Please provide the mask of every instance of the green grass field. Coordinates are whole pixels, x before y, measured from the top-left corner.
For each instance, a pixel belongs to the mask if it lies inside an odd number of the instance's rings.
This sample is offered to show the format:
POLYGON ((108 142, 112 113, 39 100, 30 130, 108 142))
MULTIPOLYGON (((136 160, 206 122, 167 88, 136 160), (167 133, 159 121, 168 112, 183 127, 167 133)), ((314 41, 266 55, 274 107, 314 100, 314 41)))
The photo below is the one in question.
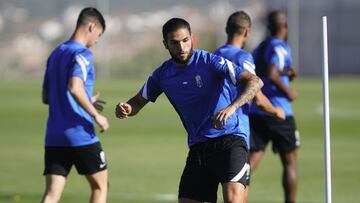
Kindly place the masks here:
MULTIPOLYGON (((143 82, 119 81, 97 81, 96 89, 102 91, 102 98, 108 102, 104 113, 108 116, 111 127, 109 131, 100 136, 109 164, 110 181, 109 202, 117 203, 121 202, 130 203, 176 202, 178 183, 185 161, 187 153, 186 137, 180 120, 163 95, 155 104, 150 104, 136 117, 125 120, 117 120, 113 114, 115 105, 118 101, 125 101, 138 90, 143 82)), ((47 117, 47 108, 40 103, 41 82, 8 82, 0 81, 0 127, 1 131, 0 152, 0 203, 22 202, 27 203, 39 202, 44 188, 44 179, 42 175, 43 165, 43 151, 44 129, 47 117)), ((360 203, 360 192, 359 188, 360 178, 360 109, 359 78, 330 78, 330 85, 332 178, 333 202, 342 203, 360 203)), ((320 80, 310 79, 300 79, 294 85, 300 95, 298 100, 294 103, 294 109, 301 136, 301 142, 302 146, 299 151, 298 166, 299 176, 298 203, 320 203, 325 201, 323 158, 323 149, 322 96, 320 80)), ((279 159, 268 150, 267 155, 253 175, 250 197, 250 203, 275 203, 282 202, 283 198, 280 179, 281 171, 279 159)), ((74 168, 69 177, 61 202, 87 202, 89 194, 89 189, 84 177, 78 176, 74 168)))

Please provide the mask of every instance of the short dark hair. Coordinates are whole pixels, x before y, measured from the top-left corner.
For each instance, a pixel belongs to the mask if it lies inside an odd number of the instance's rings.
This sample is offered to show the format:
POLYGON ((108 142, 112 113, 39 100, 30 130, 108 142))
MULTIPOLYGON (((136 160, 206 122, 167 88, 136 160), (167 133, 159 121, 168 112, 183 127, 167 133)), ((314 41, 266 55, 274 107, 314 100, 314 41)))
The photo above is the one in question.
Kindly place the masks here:
POLYGON ((166 22, 163 26, 162 29, 163 38, 166 42, 167 35, 171 32, 173 32, 181 28, 186 28, 189 32, 191 35, 191 30, 190 25, 186 20, 179 18, 172 18, 166 22))
POLYGON ((104 33, 106 27, 105 20, 102 14, 95 8, 91 7, 86 7, 88 8, 84 8, 80 13, 77 21, 76 28, 78 28, 82 25, 86 25, 87 23, 91 21, 95 21, 99 23, 102 27, 104 33))
POLYGON ((230 15, 227 21, 226 28, 226 32, 229 36, 233 36, 235 33, 239 33, 242 34, 245 29, 246 28, 250 28, 251 26, 251 20, 249 16, 246 12, 242 11, 237 11, 230 15))
POLYGON ((267 26, 269 31, 271 35, 276 35, 279 30, 286 24, 286 21, 283 21, 285 20, 281 18, 281 15, 286 16, 284 12, 279 10, 275 10, 275 11, 270 12, 267 19, 268 23, 267 21, 268 25, 267 26))

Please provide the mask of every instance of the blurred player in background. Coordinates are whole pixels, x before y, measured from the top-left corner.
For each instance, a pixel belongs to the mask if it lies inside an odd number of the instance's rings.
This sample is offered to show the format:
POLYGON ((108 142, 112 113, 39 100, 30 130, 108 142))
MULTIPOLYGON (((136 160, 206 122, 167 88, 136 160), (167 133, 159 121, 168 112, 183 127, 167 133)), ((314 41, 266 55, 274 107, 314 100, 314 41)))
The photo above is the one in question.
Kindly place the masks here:
POLYGON ((78 18, 76 28, 71 39, 58 46, 52 53, 48 59, 43 84, 42 99, 43 103, 49 105, 49 115, 47 123, 45 143, 45 165, 44 174, 46 177, 46 189, 41 203, 53 203, 59 201, 65 185, 66 178, 74 164, 79 174, 84 175, 90 184, 91 192, 90 203, 105 203, 107 198, 108 176, 107 167, 105 156, 93 125, 94 121, 98 124, 102 131, 108 130, 109 126, 107 119, 98 112, 102 110, 102 101, 98 100, 99 92, 93 97, 93 89, 95 77, 93 57, 92 53, 89 48, 94 45, 105 30, 105 21, 101 13, 96 8, 84 8, 81 12, 78 18))
POLYGON ((220 182, 222 186, 224 203, 243 202, 245 188, 249 173, 248 154, 248 135, 246 130, 247 126, 242 123, 237 111, 241 110, 241 106, 250 101, 262 86, 261 80, 254 74, 224 58, 202 50, 193 50, 190 25, 184 19, 174 18, 166 22, 163 27, 163 42, 171 57, 155 70, 138 93, 126 103, 119 103, 116 107, 115 113, 118 118, 123 118, 136 115, 149 101, 155 102, 159 95, 164 93, 167 97, 177 112, 188 134, 188 144, 190 149, 185 167, 180 181, 178 198, 180 203, 210 202, 215 203, 217 199, 217 190, 220 182), (243 85, 243 90, 234 96, 232 89, 236 85, 243 85))
MULTIPOLYGON (((250 34, 251 28, 251 20, 249 16, 246 12, 242 11, 237 11, 230 15, 227 21, 226 27, 227 39, 226 44, 217 49, 214 53, 227 59, 238 65, 243 67, 255 75, 255 65, 251 53, 247 52, 243 48, 250 34)), ((277 117, 282 120, 285 120, 285 113, 282 108, 278 107, 274 107, 268 99, 264 95, 260 90, 254 98, 254 103, 264 111, 277 117)), ((250 104, 246 104, 241 107, 240 119, 241 118, 243 123, 247 123, 248 127, 248 134, 250 134, 249 119, 248 115, 250 108, 250 104)), ((237 94, 238 91, 241 91, 241 87, 236 87, 233 91, 237 94)), ((245 199, 247 200, 247 193, 246 191, 245 199)))
POLYGON ((272 148, 274 152, 279 153, 283 169, 282 181, 286 203, 294 203, 296 198, 297 184, 297 172, 296 165, 297 149, 300 145, 299 135, 296 126, 292 110, 291 102, 295 100, 297 96, 297 92, 290 87, 290 83, 297 75, 293 66, 291 54, 289 46, 286 41, 288 32, 288 24, 286 14, 280 11, 272 11, 268 17, 268 29, 271 35, 266 39, 254 50, 253 55, 256 67, 256 73, 264 82, 263 92, 269 99, 274 106, 284 109, 286 116, 286 120, 281 122, 274 116, 259 109, 256 105, 252 105, 250 113, 251 139, 251 149, 250 158, 251 170, 254 171, 258 163, 264 155, 264 151, 269 141, 272 141, 272 148))

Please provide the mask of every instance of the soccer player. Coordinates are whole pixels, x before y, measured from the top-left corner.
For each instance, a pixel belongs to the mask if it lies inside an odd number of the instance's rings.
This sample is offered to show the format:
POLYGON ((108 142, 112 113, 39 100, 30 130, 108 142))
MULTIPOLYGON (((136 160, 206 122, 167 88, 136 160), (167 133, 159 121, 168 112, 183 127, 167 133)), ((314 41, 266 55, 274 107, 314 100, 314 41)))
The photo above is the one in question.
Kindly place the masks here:
MULTIPOLYGON (((243 49, 243 45, 244 46, 250 34, 251 28, 251 20, 249 16, 246 12, 242 11, 237 11, 230 15, 228 19, 226 27, 227 39, 227 43, 217 49, 214 53, 227 59, 240 66, 242 65, 243 67, 255 75, 255 66, 252 55, 248 52, 243 49)), ((284 120, 285 118, 285 113, 283 109, 279 107, 274 107, 261 91, 259 91, 254 98, 255 104, 263 110, 268 113, 278 117, 279 119, 284 120)), ((247 116, 249 109, 249 105, 243 105, 242 107, 247 116)))
POLYGON ((103 102, 98 99, 99 93, 93 96, 93 89, 95 77, 93 57, 92 53, 89 48, 94 45, 105 30, 105 21, 101 13, 96 8, 84 8, 81 12, 78 18, 75 31, 70 39, 57 47, 48 58, 46 70, 43 83, 42 100, 44 104, 48 104, 49 108, 49 115, 47 123, 45 143, 45 165, 44 174, 46 177, 46 188, 41 202, 46 203, 53 203, 59 201, 65 185, 66 178, 74 164, 79 174, 84 175, 90 184, 91 192, 90 203, 105 203, 107 198, 107 191, 108 177, 107 166, 103 150, 94 129, 94 121, 98 124, 102 132, 108 129, 109 125, 106 117, 102 116, 97 110, 101 111, 103 102))
POLYGON ((286 203, 294 203, 296 198, 297 180, 296 162, 297 150, 300 144, 299 135, 295 123, 292 110, 291 102, 295 100, 297 96, 297 92, 290 87, 290 81, 296 77, 296 73, 292 65, 292 59, 290 49, 286 42, 288 30, 287 18, 284 12, 278 11, 272 11, 268 17, 268 29, 270 32, 270 37, 266 39, 254 50, 253 55, 255 62, 257 75, 263 80, 264 84, 262 91, 270 100, 272 104, 285 110, 286 120, 282 122, 260 109, 254 105, 251 106, 250 116, 251 136, 251 152, 250 157, 251 171, 255 170, 256 166, 263 156, 265 148, 270 140, 274 153, 279 153, 283 169, 282 181, 286 203))
MULTIPOLYGON (((251 28, 251 20, 249 16, 246 12, 242 11, 237 11, 230 15, 227 21, 226 27, 227 39, 226 44, 218 48, 214 53, 227 59, 231 61, 240 66, 242 65, 243 67, 255 75, 255 67, 252 55, 248 52, 243 49, 243 47, 250 34, 251 28)), ((253 99, 256 105, 266 112, 275 116, 282 120, 285 120, 285 114, 284 110, 279 107, 274 107, 264 94, 260 90, 253 99)), ((243 123, 248 125, 248 134, 250 134, 249 119, 248 115, 249 113, 250 104, 244 104, 241 108, 242 110, 239 116, 242 120, 243 123)), ((234 88, 234 92, 241 91, 241 87, 234 88)), ((247 202, 247 194, 248 188, 246 188, 245 198, 245 202, 247 202)))
POLYGON ((241 110, 241 106, 250 101, 262 86, 262 81, 255 75, 246 70, 242 66, 238 66, 226 59, 202 50, 194 50, 192 44, 191 31, 189 23, 183 19, 177 18, 172 18, 164 24, 162 29, 164 46, 169 52, 171 59, 167 60, 153 72, 138 93, 126 103, 119 103, 116 107, 115 113, 118 118, 124 118, 135 115, 150 101, 154 103, 160 94, 164 93, 177 112, 188 134, 188 144, 190 149, 184 170, 180 181, 178 198, 180 203, 209 202, 216 202, 218 184, 222 184, 224 202, 242 202, 246 182, 249 174, 248 155, 248 147, 246 130, 237 111, 241 110), (234 98, 231 90, 234 85, 243 85, 243 89, 234 98))

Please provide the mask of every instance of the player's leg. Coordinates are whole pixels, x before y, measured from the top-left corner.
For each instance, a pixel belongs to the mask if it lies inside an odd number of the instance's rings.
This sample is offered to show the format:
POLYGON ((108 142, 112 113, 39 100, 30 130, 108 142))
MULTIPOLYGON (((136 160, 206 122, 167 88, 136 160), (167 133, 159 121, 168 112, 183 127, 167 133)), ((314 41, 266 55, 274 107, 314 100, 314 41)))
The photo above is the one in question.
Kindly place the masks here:
POLYGON ((65 186, 66 178, 70 171, 73 161, 71 154, 71 148, 65 147, 45 147, 45 154, 44 158, 45 162, 45 168, 43 173, 45 177, 46 181, 45 191, 41 201, 43 203, 54 203, 59 202, 60 198, 65 186))
POLYGON ((62 192, 63 192, 66 181, 66 177, 61 175, 54 175, 48 174, 50 175, 46 175, 46 186, 45 190, 41 203, 56 203, 60 200, 62 192))
POLYGON ((106 203, 108 190, 108 171, 106 170, 105 170, 89 175, 85 175, 85 176, 88 181, 90 185, 91 191, 90 203, 106 203))
POLYGON ((250 166, 251 172, 254 172, 259 162, 260 162, 264 155, 265 149, 270 140, 270 137, 271 131, 269 131, 268 125, 268 117, 259 115, 250 115, 249 117, 251 134, 250 137, 250 156, 249 154, 250 166))
POLYGON ((297 151, 296 149, 286 154, 281 153, 280 155, 283 167, 283 170, 282 183, 284 191, 285 199, 285 203, 295 203, 296 196, 297 190, 297 165, 296 163, 297 151))
POLYGON ((74 163, 77 170, 79 174, 84 175, 88 181, 90 185, 91 191, 90 203, 105 203, 107 199, 108 185, 108 176, 107 165, 104 152, 101 146, 100 142, 92 144, 78 147, 74 148, 75 153, 74 154, 74 163))
MULTIPOLYGON (((257 166, 259 162, 260 162, 264 155, 265 154, 264 151, 260 150, 256 151, 251 151, 250 154, 249 158, 250 162, 250 170, 252 174, 253 172, 257 166)), ((244 197, 244 203, 247 203, 248 201, 249 194, 250 188, 250 186, 248 186, 245 188, 244 197)))
MULTIPOLYGON (((270 140, 271 136, 271 132, 269 129, 269 121, 268 123, 269 117, 254 114, 249 116, 250 124, 251 135, 250 136, 250 153, 249 158, 251 175, 254 172, 264 155, 265 155, 265 151, 266 147, 270 140)), ((250 189, 249 185, 248 185, 245 190, 244 199, 244 203, 248 202, 249 193, 250 189)))
POLYGON ((250 156, 250 166, 251 172, 254 172, 259 162, 260 162, 264 155, 265 154, 263 150, 258 150, 256 151, 251 151, 250 156))
POLYGON ((242 184, 238 182, 228 182, 223 184, 223 193, 224 203, 243 203, 244 201, 245 186, 242 184))
POLYGON ((243 137, 235 136, 228 136, 227 134, 221 142, 221 147, 217 147, 218 149, 222 148, 222 152, 215 156, 213 164, 216 172, 216 176, 219 176, 222 184, 222 188, 224 203, 230 203, 234 202, 239 203, 244 203, 245 188, 249 183, 250 170, 247 145, 243 137))
POLYGON ((206 149, 209 144, 207 142, 203 142, 190 147, 190 151, 189 151, 185 166, 181 177, 179 186, 178 203, 194 203, 207 202, 216 203, 217 197, 217 190, 219 182, 210 172, 209 167, 206 156, 207 152, 206 149))
POLYGON ((297 149, 300 145, 300 139, 299 134, 296 128, 295 122, 293 117, 287 117, 285 121, 277 124, 279 125, 274 124, 274 131, 276 131, 276 135, 273 140, 274 149, 279 152, 283 168, 282 183, 284 191, 285 201, 287 203, 294 203, 296 198, 297 188, 297 149))
POLYGON ((250 186, 248 185, 245 189, 244 193, 243 197, 244 195, 243 199, 243 202, 246 203, 248 202, 249 196, 250 186))

